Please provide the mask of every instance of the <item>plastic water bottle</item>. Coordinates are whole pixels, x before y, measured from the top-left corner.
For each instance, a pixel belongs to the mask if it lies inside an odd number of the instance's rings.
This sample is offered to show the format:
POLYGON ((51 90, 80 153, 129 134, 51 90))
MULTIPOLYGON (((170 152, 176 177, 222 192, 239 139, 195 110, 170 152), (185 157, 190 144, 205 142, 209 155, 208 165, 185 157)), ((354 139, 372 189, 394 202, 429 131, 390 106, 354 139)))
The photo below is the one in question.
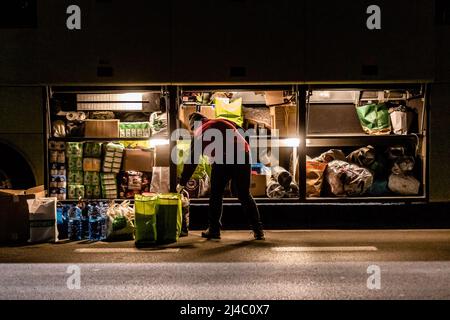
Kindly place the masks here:
POLYGON ((102 204, 100 208, 101 229, 100 240, 106 240, 107 236, 107 225, 108 219, 107 215, 108 205, 106 204, 102 204))
POLYGON ((100 240, 101 234, 101 219, 99 211, 99 206, 97 205, 93 205, 90 207, 89 214, 89 240, 93 241, 97 241, 100 240))
POLYGON ((73 206, 69 209, 68 214, 68 237, 69 239, 74 241, 78 241, 82 239, 82 233, 81 218, 82 214, 81 209, 77 206, 73 206))
POLYGON ((90 204, 88 204, 83 208, 81 218, 82 235, 82 239, 89 239, 89 213, 92 209, 92 205, 90 204))

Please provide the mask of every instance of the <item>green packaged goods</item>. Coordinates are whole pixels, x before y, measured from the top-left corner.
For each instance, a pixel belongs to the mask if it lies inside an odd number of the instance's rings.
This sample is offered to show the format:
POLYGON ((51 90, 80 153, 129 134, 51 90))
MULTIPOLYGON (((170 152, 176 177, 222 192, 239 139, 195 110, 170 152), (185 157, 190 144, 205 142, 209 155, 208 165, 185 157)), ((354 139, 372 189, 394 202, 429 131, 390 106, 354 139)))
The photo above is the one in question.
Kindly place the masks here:
POLYGON ((71 171, 83 171, 83 159, 82 157, 74 156, 69 156, 68 159, 67 163, 68 165, 68 170, 71 171))
POLYGON ((150 122, 121 122, 119 126, 120 133, 120 137, 123 138, 149 138, 150 136, 150 122))
POLYGON ((94 142, 86 142, 84 145, 84 157, 96 158, 100 158, 102 155, 102 143, 94 142))
POLYGON ((81 157, 83 156, 83 143, 81 142, 67 142, 66 145, 66 153, 68 157, 72 156, 81 157))
POLYGON ((390 119, 389 110, 386 104, 382 103, 380 104, 370 104, 362 106, 356 108, 357 114, 361 124, 362 128, 367 134, 374 135, 389 135, 391 132, 391 124, 390 119))
POLYGON ((156 208, 158 200, 158 196, 146 196, 137 194, 135 197, 135 240, 136 246, 143 246, 149 244, 155 244, 157 239, 156 216, 156 208))
POLYGON ((84 172, 84 185, 91 185, 95 186, 100 185, 100 176, 98 172, 84 172))
POLYGON ((84 180, 83 173, 82 171, 69 171, 68 174, 68 184, 76 184, 80 185, 84 184, 84 180))
POLYGON ((89 199, 99 199, 101 196, 101 192, 99 184, 98 186, 88 185, 90 186, 85 185, 85 197, 89 199))
POLYGON ((70 199, 74 199, 85 198, 85 189, 83 185, 73 184, 69 184, 68 187, 68 191, 67 198, 70 199))

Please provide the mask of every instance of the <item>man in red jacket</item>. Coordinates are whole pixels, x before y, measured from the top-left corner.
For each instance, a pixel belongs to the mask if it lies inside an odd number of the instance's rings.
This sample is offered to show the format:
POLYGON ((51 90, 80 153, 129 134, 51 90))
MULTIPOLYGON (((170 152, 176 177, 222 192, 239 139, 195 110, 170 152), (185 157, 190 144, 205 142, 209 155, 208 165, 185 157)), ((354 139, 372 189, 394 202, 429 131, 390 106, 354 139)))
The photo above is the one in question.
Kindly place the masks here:
POLYGON ((179 189, 183 188, 191 177, 198 165, 200 156, 204 154, 213 159, 211 175, 211 193, 209 203, 209 215, 208 213, 209 226, 207 230, 202 233, 202 237, 210 239, 220 239, 220 234, 223 196, 226 186, 231 179, 237 190, 237 195, 245 213, 248 217, 256 240, 264 240, 265 238, 259 212, 255 202, 250 192, 251 167, 250 156, 250 146, 238 130, 237 126, 234 122, 224 119, 209 119, 199 113, 193 113, 189 118, 191 128, 194 133, 191 142, 190 163, 185 163, 181 177, 179 189), (212 143, 214 143, 214 147, 210 148, 212 143))

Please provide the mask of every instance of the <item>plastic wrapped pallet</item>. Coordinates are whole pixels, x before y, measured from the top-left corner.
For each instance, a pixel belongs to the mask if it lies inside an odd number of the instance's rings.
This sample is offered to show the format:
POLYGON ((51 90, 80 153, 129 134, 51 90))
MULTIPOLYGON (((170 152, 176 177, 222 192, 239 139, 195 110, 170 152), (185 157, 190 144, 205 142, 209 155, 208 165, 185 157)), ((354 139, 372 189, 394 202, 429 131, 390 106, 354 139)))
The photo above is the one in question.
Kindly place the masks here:
POLYGON ((66 145, 66 152, 68 157, 72 156, 77 157, 83 157, 83 143, 81 142, 67 142, 66 145))
POLYGON ((79 156, 73 156, 69 155, 67 161, 67 167, 69 171, 83 171, 83 158, 79 156))
POLYGON ((59 175, 66 176, 67 174, 66 168, 65 164, 57 163, 51 163, 50 166, 50 175, 59 175))
POLYGON ((78 185, 84 184, 84 178, 83 171, 72 171, 72 170, 68 172, 68 176, 67 181, 68 179, 68 184, 80 184, 78 185))
POLYGON ((329 163, 326 172, 326 178, 333 194, 337 196, 357 196, 362 195, 368 191, 372 185, 373 181, 373 175, 369 170, 346 162, 336 160, 329 163))
POLYGON ((67 195, 68 199, 75 199, 84 198, 85 196, 85 190, 84 185, 70 184, 69 183, 67 191, 68 193, 67 195))
POLYGON ((96 142, 87 142, 84 145, 83 157, 94 158, 101 158, 102 154, 102 143, 96 142))
POLYGON ((117 180, 116 175, 111 173, 101 173, 100 176, 101 182, 102 198, 109 199, 115 199, 118 197, 117 180))
POLYGON ((101 170, 101 159, 95 158, 84 158, 83 161, 83 171, 94 172, 100 172, 101 170))
POLYGON ((122 144, 112 143, 108 143, 105 148, 105 152, 102 171, 108 173, 119 173, 121 169, 124 147, 122 144))

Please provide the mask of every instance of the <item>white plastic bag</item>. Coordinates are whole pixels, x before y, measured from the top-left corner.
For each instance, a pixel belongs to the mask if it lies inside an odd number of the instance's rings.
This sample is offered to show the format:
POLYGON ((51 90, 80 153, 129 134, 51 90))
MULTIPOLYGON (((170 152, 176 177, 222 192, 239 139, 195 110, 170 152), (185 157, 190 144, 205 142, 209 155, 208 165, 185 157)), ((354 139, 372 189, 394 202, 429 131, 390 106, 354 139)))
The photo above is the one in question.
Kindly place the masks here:
POLYGON ((169 184, 170 182, 169 167, 155 167, 153 168, 152 179, 150 188, 150 192, 155 193, 169 193, 169 184))
POLYGON ((405 195, 416 195, 419 193, 420 183, 417 179, 412 176, 401 174, 392 174, 389 178, 389 182, 388 186, 391 191, 398 194, 405 195))
POLYGON ((29 211, 30 233, 30 237, 29 242, 33 243, 42 242, 54 242, 58 241, 57 216, 57 198, 39 198, 37 199, 31 199, 27 200, 29 211))

